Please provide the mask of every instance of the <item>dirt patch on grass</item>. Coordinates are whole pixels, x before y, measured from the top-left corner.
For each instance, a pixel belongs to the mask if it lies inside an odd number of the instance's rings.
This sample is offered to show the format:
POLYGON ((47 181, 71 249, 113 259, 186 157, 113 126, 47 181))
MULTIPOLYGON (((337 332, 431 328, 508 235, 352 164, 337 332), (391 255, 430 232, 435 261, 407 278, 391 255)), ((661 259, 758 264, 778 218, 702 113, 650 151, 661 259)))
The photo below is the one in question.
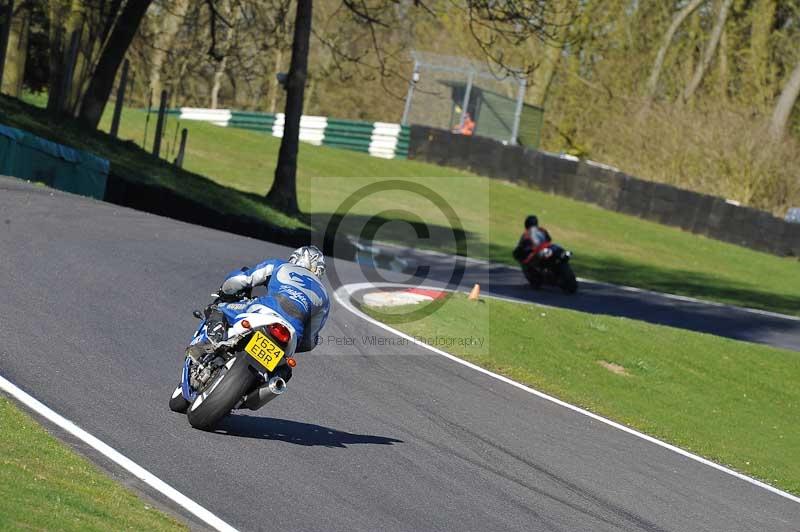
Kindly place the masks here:
POLYGON ((597 363, 609 371, 616 374, 626 376, 631 376, 624 367, 615 363, 602 360, 598 360, 597 363))

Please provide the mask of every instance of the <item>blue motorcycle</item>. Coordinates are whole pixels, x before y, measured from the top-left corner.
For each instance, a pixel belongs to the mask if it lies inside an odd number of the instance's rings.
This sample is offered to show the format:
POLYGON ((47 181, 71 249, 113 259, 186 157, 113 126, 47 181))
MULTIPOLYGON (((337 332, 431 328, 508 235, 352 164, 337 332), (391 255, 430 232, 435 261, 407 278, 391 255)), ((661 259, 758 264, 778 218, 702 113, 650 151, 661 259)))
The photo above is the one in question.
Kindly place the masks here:
POLYGON ((186 351, 180 383, 175 389, 169 402, 170 409, 187 415, 189 423, 194 427, 203 430, 211 430, 234 409, 241 408, 257 410, 285 392, 295 364, 294 354, 297 342, 295 331, 291 324, 273 309, 247 297, 241 301, 226 303, 218 299, 203 311, 195 311, 194 316, 201 320, 186 351))

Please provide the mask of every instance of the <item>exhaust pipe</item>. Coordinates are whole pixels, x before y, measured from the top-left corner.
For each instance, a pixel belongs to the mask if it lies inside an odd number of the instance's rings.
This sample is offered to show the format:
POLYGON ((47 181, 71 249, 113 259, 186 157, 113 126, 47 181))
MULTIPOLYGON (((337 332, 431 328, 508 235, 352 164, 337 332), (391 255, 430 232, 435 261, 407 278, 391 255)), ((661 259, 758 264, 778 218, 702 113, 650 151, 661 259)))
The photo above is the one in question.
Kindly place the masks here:
POLYGON ((272 400, 285 392, 287 388, 285 380, 277 376, 271 378, 267 383, 247 395, 244 400, 243 405, 250 410, 258 410, 272 400))
POLYGON ((287 385, 284 379, 280 377, 275 376, 268 381, 267 386, 271 392, 275 395, 279 395, 285 392, 287 385))

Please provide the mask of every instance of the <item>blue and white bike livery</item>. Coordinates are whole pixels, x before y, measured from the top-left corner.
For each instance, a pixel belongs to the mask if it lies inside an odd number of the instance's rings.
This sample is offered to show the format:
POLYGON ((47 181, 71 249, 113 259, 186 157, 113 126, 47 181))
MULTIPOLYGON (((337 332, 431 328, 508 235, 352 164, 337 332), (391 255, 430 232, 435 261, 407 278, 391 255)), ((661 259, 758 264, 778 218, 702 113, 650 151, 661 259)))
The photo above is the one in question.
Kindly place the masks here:
POLYGON ((180 385, 176 387, 170 400, 170 408, 177 412, 185 412, 191 425, 196 428, 210 430, 232 410, 238 408, 259 409, 285 391, 295 365, 294 353, 311 350, 316 344, 316 338, 327 317, 329 303, 327 293, 319 280, 307 270, 281 260, 273 260, 230 274, 217 298, 204 312, 194 311, 201 321, 186 351, 180 385), (241 294, 241 299, 234 302, 223 302, 225 288, 241 294), (250 297, 252 286, 266 284, 267 294, 261 297, 250 297))

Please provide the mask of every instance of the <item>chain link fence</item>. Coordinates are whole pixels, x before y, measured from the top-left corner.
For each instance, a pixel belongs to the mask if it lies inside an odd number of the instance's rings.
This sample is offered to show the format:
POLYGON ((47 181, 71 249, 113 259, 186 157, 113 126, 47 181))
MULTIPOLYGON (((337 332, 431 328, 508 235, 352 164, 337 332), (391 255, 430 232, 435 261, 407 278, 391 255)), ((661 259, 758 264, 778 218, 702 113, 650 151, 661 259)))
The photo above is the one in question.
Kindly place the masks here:
POLYGON ((413 124, 439 128, 467 135, 476 135, 488 137, 507 143, 538 147, 544 110, 524 103, 526 84, 525 78, 493 72, 483 63, 465 58, 427 52, 413 51, 414 68, 406 99, 402 122, 403 125, 413 124))

